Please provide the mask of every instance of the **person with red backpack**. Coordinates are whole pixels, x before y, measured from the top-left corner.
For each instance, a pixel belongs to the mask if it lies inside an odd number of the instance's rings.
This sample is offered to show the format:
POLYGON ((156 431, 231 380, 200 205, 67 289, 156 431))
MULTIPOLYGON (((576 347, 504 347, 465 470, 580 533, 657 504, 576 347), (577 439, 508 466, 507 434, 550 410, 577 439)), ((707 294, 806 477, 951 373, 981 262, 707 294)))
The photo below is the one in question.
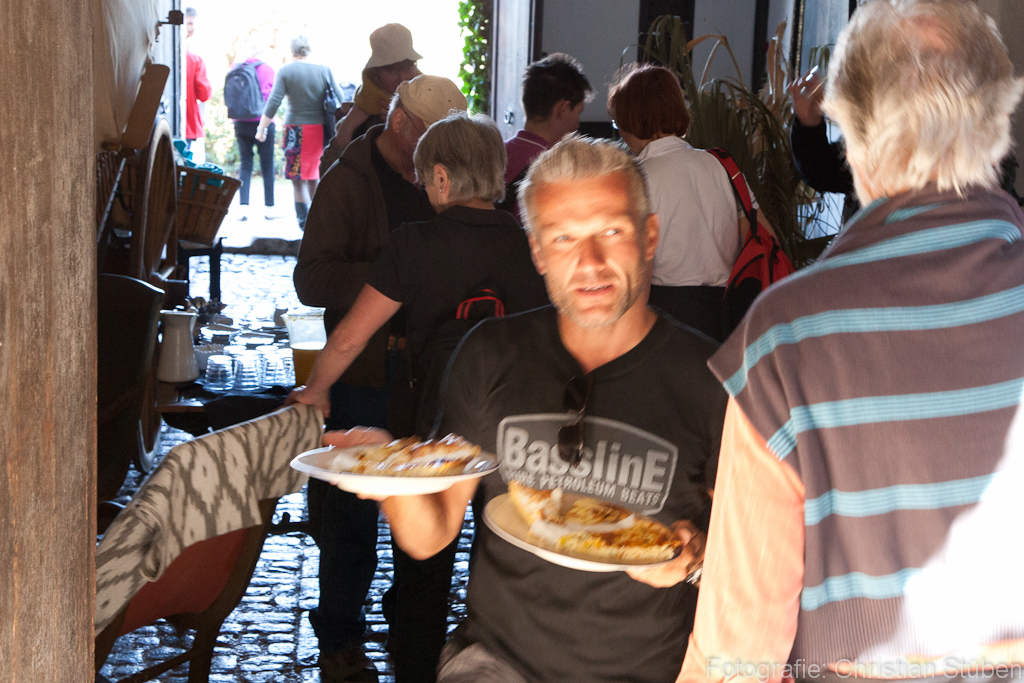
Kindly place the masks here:
MULTIPOLYGON (((496 124, 488 117, 460 112, 433 123, 418 141, 414 157, 416 173, 438 215, 431 220, 405 223, 392 233, 369 272, 367 282, 343 319, 335 326, 304 387, 294 390, 285 403, 312 403, 328 414, 331 408, 329 389, 367 346, 377 331, 402 309, 406 320, 416 397, 415 433, 427 438, 435 423, 442 378, 450 357, 465 333, 480 319, 527 311, 548 304, 544 281, 534 267, 526 234, 511 215, 493 207, 504 196, 505 148, 496 124)), ((393 616, 384 600, 398 683, 432 683, 446 632, 446 621, 457 538, 435 556, 418 562, 394 545, 395 587, 393 616)))
POLYGON ((688 325, 722 343, 762 288, 767 287, 775 271, 793 272, 783 252, 771 248, 778 245, 767 222, 748 191, 745 180, 733 162, 728 172, 718 156, 694 148, 683 139, 689 128, 690 117, 677 77, 667 69, 651 65, 627 66, 609 92, 608 108, 623 140, 639 160, 650 188, 652 208, 659 218, 662 232, 654 262, 650 303, 688 325), (733 273, 741 252, 754 251, 749 260, 765 247, 768 278, 750 277, 757 267, 733 273))
POLYGON ((275 71, 271 66, 258 59, 259 49, 253 49, 248 58, 232 67, 225 78, 224 99, 229 118, 233 120, 240 159, 240 176, 241 184, 239 204, 243 207, 242 221, 247 219, 254 158, 254 146, 259 154, 261 174, 263 179, 265 215, 267 219, 275 218, 274 183, 275 176, 274 159, 275 125, 271 121, 264 141, 257 140, 256 131, 266 102, 274 85, 275 71))

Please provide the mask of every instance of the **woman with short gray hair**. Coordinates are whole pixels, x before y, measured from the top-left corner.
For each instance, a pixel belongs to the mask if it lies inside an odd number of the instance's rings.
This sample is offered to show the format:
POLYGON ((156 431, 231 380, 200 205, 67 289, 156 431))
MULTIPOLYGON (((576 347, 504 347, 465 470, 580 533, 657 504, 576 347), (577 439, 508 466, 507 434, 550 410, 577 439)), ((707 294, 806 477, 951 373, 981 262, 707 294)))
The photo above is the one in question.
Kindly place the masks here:
MULTIPOLYGON (((544 282, 533 266, 527 235, 510 213, 494 209, 493 203, 504 195, 505 148, 495 123, 486 117, 458 113, 432 124, 420 139, 414 157, 418 175, 438 216, 429 221, 405 224, 391 234, 353 306, 331 334, 326 346, 318 357, 305 387, 297 388, 286 401, 316 405, 327 414, 330 408, 329 389, 367 344, 368 340, 404 306, 406 317, 416 405, 413 431, 421 437, 430 437, 438 411, 441 379, 449 358, 461 338, 480 318, 527 311, 548 304, 544 282)), ((394 545, 395 576, 403 576, 401 591, 412 591, 419 609, 402 626, 403 639, 396 647, 396 670, 415 679, 433 675, 433 671, 409 671, 421 662, 437 662, 446 638, 446 618, 457 539, 425 564, 417 562, 394 545)), ((401 336, 404 330, 392 329, 391 335, 401 336)), ((396 437, 409 435, 393 428, 396 437)))
MULTIPOLYGON (((394 232, 370 272, 367 283, 347 315, 336 327, 314 366, 306 387, 295 390, 288 401, 312 404, 329 411, 328 390, 364 348, 370 338, 404 305, 417 389, 416 433, 426 438, 434 422, 442 372, 454 345, 436 357, 435 334, 440 326, 455 319, 461 303, 486 290, 503 305, 505 313, 517 313, 547 304, 545 285, 533 265, 526 233, 509 213, 494 209, 494 202, 504 197, 505 144, 495 124, 489 117, 458 112, 431 125, 422 136, 413 154, 417 175, 438 215, 430 221, 404 224, 394 232)), ((392 106, 402 107, 400 99, 392 106)))
POLYGON ((499 130, 493 120, 483 115, 469 116, 461 112, 433 124, 421 138, 415 150, 414 161, 418 178, 426 185, 432 177, 443 178, 438 187, 444 186, 450 202, 465 202, 476 200, 483 206, 503 200, 505 189, 503 177, 506 164, 506 154, 499 130))
POLYGON ((307 57, 311 51, 310 45, 307 37, 303 35, 299 35, 292 39, 290 43, 291 51, 294 57, 301 58, 307 57))
POLYGON ((864 206, 875 197, 922 189, 933 183, 940 192, 952 190, 962 197, 970 187, 997 188, 1000 176, 1000 162, 1011 149, 1010 119, 1024 91, 1024 80, 1016 76, 998 30, 973 3, 872 3, 861 8, 834 48, 822 109, 841 127, 857 193, 864 206), (890 78, 894 65, 915 64, 919 54, 940 54, 929 72, 912 67, 890 78), (953 41, 953 28, 965 35, 953 41))
POLYGON ((273 118, 286 96, 288 100, 288 107, 284 117, 283 146, 285 150, 285 177, 293 182, 296 215, 300 229, 304 229, 308 209, 320 177, 319 163, 326 141, 324 137, 324 99, 329 82, 337 91, 336 82, 329 68, 312 62, 308 59, 311 49, 308 37, 300 35, 292 39, 290 44, 293 60, 278 71, 256 132, 256 140, 263 142, 273 118))

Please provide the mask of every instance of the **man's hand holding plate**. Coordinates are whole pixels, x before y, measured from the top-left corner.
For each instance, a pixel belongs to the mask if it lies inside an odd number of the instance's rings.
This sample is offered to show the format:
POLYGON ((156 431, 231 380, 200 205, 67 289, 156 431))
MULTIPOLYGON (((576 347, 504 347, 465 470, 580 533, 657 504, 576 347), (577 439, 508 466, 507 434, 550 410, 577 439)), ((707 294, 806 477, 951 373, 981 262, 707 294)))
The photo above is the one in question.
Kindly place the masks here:
POLYGON ((677 534, 684 545, 679 556, 667 563, 653 567, 627 570, 627 574, 633 579, 658 588, 672 586, 684 581, 702 565, 706 540, 706 535, 688 520, 674 522, 671 527, 677 534))

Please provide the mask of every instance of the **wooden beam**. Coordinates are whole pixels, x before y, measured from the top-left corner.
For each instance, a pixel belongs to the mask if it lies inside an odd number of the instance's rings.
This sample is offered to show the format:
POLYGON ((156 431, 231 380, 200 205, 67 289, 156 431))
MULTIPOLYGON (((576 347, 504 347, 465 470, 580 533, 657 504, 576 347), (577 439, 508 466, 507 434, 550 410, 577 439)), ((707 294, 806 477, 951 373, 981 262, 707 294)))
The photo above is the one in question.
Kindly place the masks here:
POLYGON ((99 7, 90 0, 0 0, 0 73, 4 74, 4 97, 0 98, 0 681, 92 681, 95 505, 95 173, 93 109, 93 20, 99 7))
POLYGON ((805 0, 794 0, 793 13, 791 23, 791 34, 790 61, 794 76, 796 78, 802 75, 802 59, 803 37, 805 6, 805 0))

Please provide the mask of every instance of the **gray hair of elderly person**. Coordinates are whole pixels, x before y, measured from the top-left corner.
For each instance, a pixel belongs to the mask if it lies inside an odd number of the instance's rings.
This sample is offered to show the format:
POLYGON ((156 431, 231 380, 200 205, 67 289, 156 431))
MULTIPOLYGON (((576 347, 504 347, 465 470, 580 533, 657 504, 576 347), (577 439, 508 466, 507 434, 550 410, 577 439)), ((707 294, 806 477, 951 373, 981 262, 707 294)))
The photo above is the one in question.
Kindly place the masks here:
POLYGON ((290 47, 293 56, 298 57, 305 57, 309 55, 311 51, 310 43, 307 37, 303 35, 298 35, 291 40, 290 47))
POLYGON ((823 108, 843 131, 847 157, 853 169, 857 192, 862 200, 921 188, 934 181, 940 191, 953 190, 962 195, 968 186, 995 187, 998 183, 997 165, 1010 148, 1010 116, 1020 99, 1024 86, 1015 74, 995 24, 972 3, 961 0, 937 0, 893 3, 877 0, 859 8, 839 38, 831 58, 823 108))
POLYGON ((429 182, 433 177, 435 165, 440 164, 448 175, 450 183, 449 201, 457 202, 475 199, 494 202, 503 199, 505 190, 504 175, 507 158, 502 137, 494 121, 485 115, 469 115, 465 112, 457 112, 433 123, 421 137, 415 149, 414 160, 417 175, 421 182, 429 182))
MULTIPOLYGON (((535 198, 538 188, 548 184, 591 179, 619 173, 626 179, 628 196, 633 212, 634 225, 641 226, 651 212, 649 194, 645 177, 634 157, 617 144, 592 139, 575 133, 566 137, 534 160, 527 175, 519 186, 518 195, 519 204, 525 208, 526 230, 531 230, 537 219, 535 198)), ((646 231, 638 229, 639 239, 646 239, 646 231)))

